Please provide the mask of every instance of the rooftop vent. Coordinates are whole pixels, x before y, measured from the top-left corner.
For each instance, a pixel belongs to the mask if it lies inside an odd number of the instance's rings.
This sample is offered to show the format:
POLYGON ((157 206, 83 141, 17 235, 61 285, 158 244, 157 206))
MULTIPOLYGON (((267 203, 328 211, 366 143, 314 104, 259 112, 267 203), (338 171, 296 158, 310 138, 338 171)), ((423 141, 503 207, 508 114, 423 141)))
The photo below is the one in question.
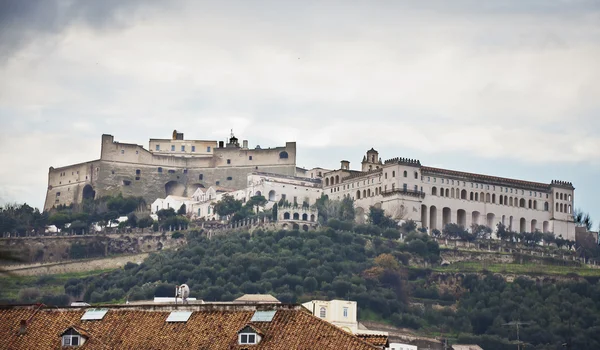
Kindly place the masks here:
POLYGON ((189 319, 192 313, 192 311, 172 311, 168 317, 166 321, 167 322, 187 322, 189 319))
POLYGON ((255 312, 251 320, 251 322, 271 322, 276 312, 275 310, 273 311, 255 311, 255 312))
POLYGON ((88 309, 81 318, 81 320, 102 320, 105 315, 108 311, 108 309, 88 309))

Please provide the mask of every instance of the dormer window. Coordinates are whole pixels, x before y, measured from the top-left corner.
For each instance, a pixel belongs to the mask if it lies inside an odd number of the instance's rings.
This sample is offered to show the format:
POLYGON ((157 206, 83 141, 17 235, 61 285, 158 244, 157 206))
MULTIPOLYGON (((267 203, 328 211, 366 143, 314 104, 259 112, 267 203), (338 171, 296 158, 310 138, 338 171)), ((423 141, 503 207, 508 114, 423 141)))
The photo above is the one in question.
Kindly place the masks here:
POLYGON ((239 336, 239 344, 257 344, 257 335, 254 333, 240 333, 239 336))
POLYGON ((253 345, 257 344, 261 341, 262 337, 262 332, 252 325, 248 324, 238 332, 238 345, 253 345))
POLYGON ((81 342, 80 339, 81 337, 78 335, 64 335, 62 338, 62 345, 65 346, 79 346, 81 342))
POLYGON ((82 330, 77 329, 74 327, 70 327, 61 334, 61 343, 63 347, 78 347, 84 344, 88 336, 86 332, 82 330))

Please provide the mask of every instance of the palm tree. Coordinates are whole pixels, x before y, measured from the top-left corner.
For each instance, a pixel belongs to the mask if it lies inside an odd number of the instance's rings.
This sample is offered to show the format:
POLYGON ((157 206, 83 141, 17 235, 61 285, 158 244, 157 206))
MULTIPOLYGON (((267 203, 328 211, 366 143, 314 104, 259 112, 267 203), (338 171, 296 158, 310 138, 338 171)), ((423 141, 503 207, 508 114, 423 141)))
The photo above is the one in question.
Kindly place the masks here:
POLYGON ((589 214, 590 213, 585 213, 580 209, 575 209, 573 212, 573 218, 576 225, 582 227, 586 227, 586 230, 589 231, 591 230, 593 223, 593 222, 589 214))

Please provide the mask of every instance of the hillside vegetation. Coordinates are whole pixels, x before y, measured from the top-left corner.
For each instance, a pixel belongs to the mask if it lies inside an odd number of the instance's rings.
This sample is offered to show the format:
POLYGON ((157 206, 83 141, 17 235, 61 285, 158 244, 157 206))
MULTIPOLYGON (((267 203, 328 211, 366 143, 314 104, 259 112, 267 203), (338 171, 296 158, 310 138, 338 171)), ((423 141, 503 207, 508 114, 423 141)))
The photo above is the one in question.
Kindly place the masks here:
POLYGON ((155 296, 172 296, 175 284, 187 283, 192 288, 191 296, 210 301, 229 301, 245 293, 271 293, 283 302, 301 302, 315 298, 336 298, 356 300, 359 306, 359 317, 383 321, 399 327, 412 328, 426 334, 443 332, 463 342, 479 343, 486 349, 513 349, 508 340, 516 337, 514 329, 503 324, 517 320, 530 323, 521 330, 521 339, 537 349, 556 349, 558 345, 571 341, 576 349, 600 349, 600 300, 595 296, 600 295, 600 287, 596 278, 583 281, 541 285, 524 278, 517 278, 514 283, 506 283, 503 278, 492 275, 468 275, 461 281, 456 293, 449 294, 428 281, 431 270, 406 268, 410 259, 423 259, 433 262, 440 258, 438 244, 423 234, 410 234, 404 242, 328 228, 317 232, 282 231, 233 234, 207 239, 198 233, 189 234, 189 246, 176 252, 155 253, 141 265, 129 264, 123 269, 92 277, 70 279, 65 285, 66 294, 94 303, 113 301, 149 299, 155 296), (451 307, 433 307, 432 304, 455 305, 451 307))

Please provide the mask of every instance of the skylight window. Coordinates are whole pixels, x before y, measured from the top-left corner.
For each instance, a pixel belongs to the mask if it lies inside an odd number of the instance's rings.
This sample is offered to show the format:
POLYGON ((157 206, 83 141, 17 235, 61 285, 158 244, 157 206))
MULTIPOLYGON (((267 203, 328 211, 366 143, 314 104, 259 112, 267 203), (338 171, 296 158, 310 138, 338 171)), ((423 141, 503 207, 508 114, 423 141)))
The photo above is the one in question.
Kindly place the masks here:
POLYGON ((81 318, 81 320, 102 320, 108 311, 107 309, 88 309, 81 318))
POLYGON ((192 313, 192 311, 172 311, 168 317, 166 321, 167 322, 187 322, 189 319, 192 313))
POLYGON ((271 322, 276 312, 277 311, 255 311, 255 312, 251 320, 251 322, 271 322))

